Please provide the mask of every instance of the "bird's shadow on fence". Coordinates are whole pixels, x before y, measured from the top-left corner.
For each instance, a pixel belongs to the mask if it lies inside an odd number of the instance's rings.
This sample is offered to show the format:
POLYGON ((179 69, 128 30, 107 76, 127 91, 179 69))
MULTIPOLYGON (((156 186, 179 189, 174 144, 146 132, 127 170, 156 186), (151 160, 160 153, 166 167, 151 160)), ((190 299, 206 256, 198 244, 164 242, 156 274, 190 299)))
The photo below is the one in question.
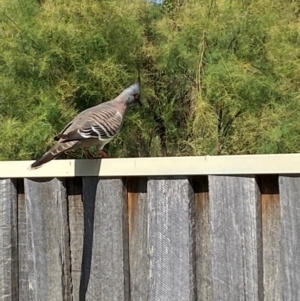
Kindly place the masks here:
POLYGON ((77 159, 75 162, 74 168, 75 168, 74 172, 75 176, 82 176, 95 175, 99 175, 99 174, 101 167, 102 159, 77 159))
MULTIPOLYGON (((97 187, 99 180, 99 176, 88 176, 82 178, 82 193, 84 225, 83 250, 82 256, 81 273, 79 291, 79 301, 85 301, 91 272, 92 255, 93 247, 94 227, 95 209, 96 199, 97 187)), ((93 170, 93 174, 99 174, 100 169, 101 165, 101 160, 88 160, 90 162, 86 162, 93 170), (91 166, 91 161, 93 163, 91 166)), ((85 160, 81 160, 75 166, 75 174, 82 174, 82 169, 87 168, 84 166, 85 160)))
POLYGON ((88 177, 83 179, 83 188, 82 193, 84 216, 84 228, 83 249, 81 270, 81 274, 79 292, 79 301, 86 301, 86 294, 89 282, 91 270, 92 254, 93 247, 94 227, 95 209, 97 186, 99 179, 98 177, 88 177))

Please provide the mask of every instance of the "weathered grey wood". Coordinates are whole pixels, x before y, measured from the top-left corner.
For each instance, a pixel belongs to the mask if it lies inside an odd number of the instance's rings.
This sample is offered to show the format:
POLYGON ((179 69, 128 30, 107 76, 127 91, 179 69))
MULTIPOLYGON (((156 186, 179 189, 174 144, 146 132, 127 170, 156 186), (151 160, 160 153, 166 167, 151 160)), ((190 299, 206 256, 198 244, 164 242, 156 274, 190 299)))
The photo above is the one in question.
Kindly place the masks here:
POLYGON ((83 211, 82 190, 82 178, 71 178, 67 180, 68 188, 68 205, 69 223, 70 241, 71 263, 72 294, 72 301, 79 301, 80 281, 81 275, 83 247, 84 223, 83 211))
POLYGON ((28 282, 29 277, 28 258, 27 250, 28 246, 27 227, 26 212, 25 198, 24 189, 24 179, 20 179, 18 182, 18 241, 19 259, 18 257, 19 265, 19 291, 20 293, 19 300, 22 301, 32 300, 32 297, 30 297, 29 286, 29 280, 28 282))
POLYGON ((129 300, 129 283, 128 250, 128 228, 127 201, 126 192, 122 180, 118 179, 102 179, 90 177, 83 178, 83 191, 85 236, 84 241, 83 259, 84 267, 80 293, 80 300, 126 301, 129 300))
POLYGON ((17 233, 17 196, 16 181, 9 179, 0 179, 0 224, 1 222, 0 231, 0 298, 5 301, 16 300, 18 299, 18 262, 17 233))
POLYGON ((193 235, 194 229, 194 198, 192 189, 189 181, 185 178, 179 179, 150 179, 148 182, 148 215, 149 230, 148 234, 149 240, 150 276, 149 301, 165 300, 195 300, 195 273, 194 269, 195 259, 194 239, 193 235))
POLYGON ((282 258, 281 256, 283 289, 283 300, 300 300, 300 177, 284 176, 280 176, 279 179, 280 201, 281 217, 282 228, 281 247, 282 258))
MULTIPOLYGON (((54 301, 71 300, 70 279, 70 262, 69 235, 67 219, 67 200, 65 187, 60 180, 55 178, 50 180, 36 181, 25 179, 26 225, 27 245, 20 249, 22 258, 27 257, 28 278, 26 283, 28 292, 24 292, 28 299, 35 301, 45 300, 54 301)), ((23 295, 23 290, 20 294, 20 300, 24 300, 23 295)), ((26 240, 22 237, 22 241, 26 240)))
POLYGON ((6 179, 0 179, 0 299, 26 301, 49 300, 53 301, 116 300, 126 301, 163 300, 300 300, 300 177, 282 176, 279 181, 280 195, 276 176, 264 176, 259 179, 261 197, 254 177, 237 177, 209 176, 209 191, 206 177, 201 177, 190 184, 187 179, 149 179, 141 178, 128 180, 127 194, 121 179, 84 178, 84 190, 81 193, 81 178, 70 180, 67 197, 64 183, 56 179, 25 180, 25 193, 22 186, 23 180, 13 181, 6 179))
POLYGON ((264 301, 277 301, 282 300, 282 283, 280 259, 281 253, 280 241, 281 235, 280 205, 279 197, 278 176, 274 175, 260 176, 260 186, 262 205, 262 219, 263 253, 264 297, 264 301))
POLYGON ((196 244, 196 274, 197 294, 198 300, 203 300, 208 301, 213 300, 212 268, 212 253, 211 230, 211 225, 210 208, 208 188, 208 179, 206 175, 201 177, 195 178, 193 183, 195 195, 195 222, 196 244))
POLYGON ((149 261, 147 245, 147 228, 148 230, 147 211, 148 206, 147 203, 147 178, 132 178, 127 181, 128 201, 129 234, 129 247, 130 277, 131 301, 144 301, 148 300, 148 287, 149 261))
POLYGON ((211 211, 213 254, 213 286, 214 300, 263 300, 263 272, 261 226, 261 213, 259 191, 254 177, 216 176, 209 176, 209 183, 211 211))

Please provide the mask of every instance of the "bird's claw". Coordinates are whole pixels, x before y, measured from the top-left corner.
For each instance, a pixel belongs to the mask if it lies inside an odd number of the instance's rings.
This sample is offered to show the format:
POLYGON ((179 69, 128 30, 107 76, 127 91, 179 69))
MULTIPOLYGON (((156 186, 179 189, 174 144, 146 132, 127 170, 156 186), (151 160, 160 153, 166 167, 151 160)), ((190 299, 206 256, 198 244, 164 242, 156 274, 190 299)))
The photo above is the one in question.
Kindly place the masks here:
POLYGON ((99 150, 99 154, 101 155, 101 158, 110 158, 112 157, 108 155, 105 151, 101 150, 99 150))

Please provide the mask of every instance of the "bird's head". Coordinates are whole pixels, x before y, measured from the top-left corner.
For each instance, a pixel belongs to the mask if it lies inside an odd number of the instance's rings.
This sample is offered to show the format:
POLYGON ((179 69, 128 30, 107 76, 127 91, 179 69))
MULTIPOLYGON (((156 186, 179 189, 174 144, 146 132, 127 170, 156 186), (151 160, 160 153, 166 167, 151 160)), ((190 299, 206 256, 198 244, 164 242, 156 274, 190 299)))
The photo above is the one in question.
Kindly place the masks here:
POLYGON ((141 106, 142 106, 142 104, 140 100, 141 90, 140 80, 138 78, 138 81, 129 87, 124 90, 118 97, 125 101, 126 105, 131 106, 129 105, 138 104, 141 106))

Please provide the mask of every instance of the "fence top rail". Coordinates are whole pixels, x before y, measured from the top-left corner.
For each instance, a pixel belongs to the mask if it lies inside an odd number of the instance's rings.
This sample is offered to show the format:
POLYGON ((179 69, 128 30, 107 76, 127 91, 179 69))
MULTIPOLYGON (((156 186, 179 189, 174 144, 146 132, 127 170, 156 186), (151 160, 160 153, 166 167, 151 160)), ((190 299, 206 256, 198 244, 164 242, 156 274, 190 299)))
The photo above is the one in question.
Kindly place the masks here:
POLYGON ((171 176, 194 175, 234 175, 275 174, 300 174, 300 154, 272 154, 270 155, 245 155, 223 156, 205 156, 171 157, 139 158, 94 159, 90 160, 55 160, 50 162, 35 170, 30 170, 29 167, 33 161, 0 161, 0 178, 31 178, 54 177, 93 176, 109 177, 132 176, 171 176))

